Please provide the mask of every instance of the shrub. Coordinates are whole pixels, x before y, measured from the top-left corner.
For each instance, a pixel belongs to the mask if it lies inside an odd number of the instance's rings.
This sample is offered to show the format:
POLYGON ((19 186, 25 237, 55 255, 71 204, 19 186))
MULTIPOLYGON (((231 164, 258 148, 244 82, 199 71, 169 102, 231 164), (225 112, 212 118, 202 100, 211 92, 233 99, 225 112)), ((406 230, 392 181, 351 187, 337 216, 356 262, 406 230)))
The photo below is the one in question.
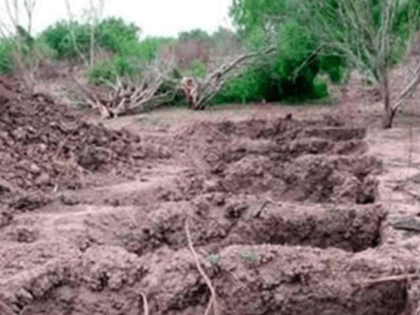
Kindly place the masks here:
MULTIPOLYGON (((41 40, 45 42, 55 53, 55 57, 59 59, 76 59, 80 57, 74 45, 76 43, 78 50, 84 54, 88 53, 90 49, 91 37, 91 26, 88 24, 83 24, 76 22, 59 21, 42 32, 41 36, 41 40)), ((140 30, 134 23, 126 24, 122 18, 111 17, 101 21, 97 26, 95 30, 95 42, 99 47, 108 52, 129 55, 136 51, 138 43, 138 34, 140 30)))
POLYGON ((123 50, 138 42, 138 36, 140 32, 140 28, 133 23, 126 24, 122 18, 111 17, 101 21, 98 25, 95 32, 96 39, 100 47, 110 52, 117 53, 123 53, 123 50))
POLYGON ((190 71, 192 76, 195 77, 205 77, 205 76, 207 72, 207 66, 202 61, 198 60, 193 60, 190 65, 189 70, 190 71))
POLYGON ((157 58, 159 55, 162 48, 163 47, 173 41, 173 39, 164 37, 147 37, 139 43, 137 44, 136 48, 136 52, 133 52, 136 56, 142 59, 147 61, 151 61, 157 58))
POLYGON ((2 39, 1 41, 0 39, 0 73, 3 74, 9 74, 13 72, 14 68, 12 52, 13 52, 13 44, 10 40, 6 39, 2 39))
POLYGON ((84 24, 80 24, 77 22, 72 22, 60 21, 44 30, 41 35, 41 40, 45 42, 55 53, 55 57, 58 59, 75 59, 80 57, 75 47, 74 42, 76 44, 81 53, 88 53, 90 46, 90 29, 88 25, 84 24))
POLYGON ((281 55, 274 57, 269 57, 261 58, 243 70, 239 76, 229 81, 216 98, 216 103, 242 102, 241 103, 260 101, 264 99, 269 102, 273 102, 285 100, 290 101, 303 101, 307 99, 316 99, 325 97, 328 95, 325 83, 321 82, 313 82, 320 70, 319 64, 315 61, 310 63, 302 69, 298 68, 305 60, 290 59, 281 55))
POLYGON ((105 60, 98 62, 94 65, 88 69, 86 75, 89 81, 94 84, 99 85, 104 83, 104 81, 116 82, 117 77, 126 77, 134 80, 138 79, 141 75, 142 71, 142 64, 137 59, 118 55, 111 60, 105 60))
POLYGON ((190 31, 180 32, 178 38, 179 42, 193 41, 206 42, 211 42, 211 38, 209 34, 205 31, 200 29, 195 29, 190 31))

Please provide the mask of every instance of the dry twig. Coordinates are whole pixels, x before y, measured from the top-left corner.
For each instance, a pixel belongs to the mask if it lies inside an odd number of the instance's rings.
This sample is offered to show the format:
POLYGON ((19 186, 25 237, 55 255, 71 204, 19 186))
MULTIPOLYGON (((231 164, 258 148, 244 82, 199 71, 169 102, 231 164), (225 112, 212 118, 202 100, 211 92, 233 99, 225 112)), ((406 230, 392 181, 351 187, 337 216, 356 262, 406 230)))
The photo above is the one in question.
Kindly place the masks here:
POLYGON ((364 287, 368 287, 376 284, 388 282, 399 281, 405 281, 409 280, 418 279, 419 278, 419 274, 415 273, 417 274, 407 274, 391 276, 374 279, 370 280, 366 280, 361 283, 362 286, 364 287))
POLYGON ((227 80, 235 77, 239 75, 239 71, 244 64, 250 60, 260 55, 267 55, 277 50, 277 47, 269 47, 261 53, 255 53, 247 54, 240 56, 233 61, 227 64, 222 65, 219 69, 211 73, 205 78, 201 84, 199 99, 195 105, 195 109, 204 109, 207 104, 215 97, 224 86, 226 84, 227 80))
POLYGON ((142 291, 140 294, 142 298, 143 302, 144 315, 149 315, 149 311, 147 299, 144 293, 142 291))
POLYGON ((187 217, 185 226, 188 244, 188 246, 194 258, 196 266, 199 272, 204 279, 211 293, 211 296, 210 301, 206 310, 205 315, 209 315, 212 308, 213 306, 213 313, 214 315, 218 315, 219 313, 219 309, 216 298, 216 292, 211 282, 211 281, 202 268, 197 254, 195 250, 194 249, 190 233, 189 230, 188 219, 187 217))

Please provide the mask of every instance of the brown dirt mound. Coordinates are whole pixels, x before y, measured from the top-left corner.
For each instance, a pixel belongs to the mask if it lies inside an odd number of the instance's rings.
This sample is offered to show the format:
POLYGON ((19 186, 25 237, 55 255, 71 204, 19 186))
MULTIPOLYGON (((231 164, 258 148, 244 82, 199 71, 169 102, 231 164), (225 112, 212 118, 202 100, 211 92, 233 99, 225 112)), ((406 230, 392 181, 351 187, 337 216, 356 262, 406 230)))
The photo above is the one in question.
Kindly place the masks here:
POLYGON ((27 202, 31 197, 26 195, 30 192, 34 192, 38 199, 40 191, 50 192, 54 189, 79 189, 89 185, 89 175, 96 173, 112 174, 115 178, 135 178, 135 174, 141 167, 145 158, 149 155, 153 157, 160 157, 159 148, 152 148, 142 145, 140 137, 125 130, 110 130, 101 125, 90 124, 82 121, 69 112, 66 107, 51 103, 49 98, 39 94, 29 95, 19 93, 19 88, 11 89, 9 102, 0 105, 0 193, 2 202, 10 202, 13 207, 21 209, 29 207, 25 204, 30 203, 36 209, 38 201, 27 202), (11 196, 20 196, 15 200, 11 200, 11 196), (26 196, 21 199, 22 194, 26 196))
POLYGON ((388 214, 377 203, 377 176, 382 170, 382 162, 367 154, 366 129, 349 127, 330 117, 320 121, 299 121, 291 119, 202 122, 174 132, 146 132, 140 137, 126 130, 113 130, 81 121, 65 108, 54 104, 42 95, 24 95, 15 88, 8 103, 1 105, 0 122, 0 198, 0 313, 31 315, 86 315, 90 314, 131 315, 143 314, 144 301, 141 294, 147 297, 151 315, 187 315, 204 314, 210 299, 210 292, 187 247, 185 224, 188 219, 192 241, 202 265, 215 287, 221 315, 272 314, 409 314, 414 293, 409 290, 409 281, 418 269, 418 260, 408 248, 394 247, 384 243, 383 230, 388 214), (58 185, 58 193, 50 193, 58 185))
MULTIPOLYGON (((410 257, 407 251, 393 248, 393 255, 364 253, 354 255, 335 249, 323 250, 297 246, 293 247, 283 246, 263 245, 259 246, 228 246, 216 255, 209 255, 203 263, 218 292, 217 301, 221 315, 266 314, 386 314, 408 314, 410 310, 407 287, 407 279, 384 281, 374 280, 391 273, 403 276, 404 270, 413 270, 416 265, 415 259, 410 257)), ((209 300, 209 292, 201 276, 197 271, 190 253, 186 249, 175 251, 165 249, 140 258, 114 246, 95 246, 86 251, 81 258, 57 262, 34 272, 30 281, 23 279, 14 279, 17 291, 9 290, 7 299, 12 302, 12 309, 25 309, 21 314, 39 315, 44 314, 142 314, 143 304, 141 293, 146 292, 151 314, 203 314, 209 300)))
POLYGON ((261 120, 254 120, 236 123, 229 121, 218 123, 207 123, 196 125, 185 132, 192 140, 193 151, 201 153, 199 159, 205 162, 203 166, 214 183, 210 189, 214 190, 233 193, 266 194, 277 200, 323 202, 340 202, 364 204, 374 202, 377 196, 377 182, 374 177, 382 171, 382 162, 372 156, 366 155, 367 144, 363 141, 366 134, 365 128, 351 128, 343 126, 330 126, 328 121, 296 121, 292 119, 278 119, 273 121, 261 120))
MULTIPOLYGON (((383 211, 375 206, 329 206, 299 206, 283 203, 273 204, 265 200, 243 197, 231 199, 227 198, 222 205, 211 195, 193 201, 193 206, 189 203, 169 203, 141 218, 137 218, 135 228, 126 229, 123 219, 120 224, 114 224, 115 234, 113 244, 117 244, 140 256, 165 246, 175 249, 185 248, 187 244, 185 232, 185 221, 189 216, 192 221, 191 231, 193 235, 194 244, 201 246, 207 251, 235 244, 249 245, 254 244, 277 244, 304 245, 323 248, 330 247, 336 247, 351 251, 361 251, 377 245, 380 241, 379 231, 384 215, 383 211)), ((101 233, 108 223, 95 217, 89 220, 92 224, 93 234, 101 233)))

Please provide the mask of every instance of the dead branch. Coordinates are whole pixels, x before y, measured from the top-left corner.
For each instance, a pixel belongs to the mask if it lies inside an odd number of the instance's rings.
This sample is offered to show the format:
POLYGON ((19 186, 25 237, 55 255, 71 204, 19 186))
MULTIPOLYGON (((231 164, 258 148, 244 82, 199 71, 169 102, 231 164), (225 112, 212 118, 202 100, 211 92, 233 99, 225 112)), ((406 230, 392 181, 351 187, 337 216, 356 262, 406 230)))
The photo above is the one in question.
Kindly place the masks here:
POLYGON ((27 30, 30 35, 32 29, 32 25, 33 13, 35 8, 36 2, 36 0, 24 0, 24 5, 25 9, 28 19, 28 26, 27 30))
POLYGON ((88 14, 88 19, 90 26, 90 64, 92 67, 95 61, 95 31, 100 20, 103 12, 105 1, 106 0, 99 0, 98 4, 95 5, 94 1, 93 0, 89 0, 90 7, 86 10, 87 16, 88 14))
POLYGON ((210 301, 206 310, 205 315, 211 314, 210 313, 210 311, 213 306, 213 313, 214 315, 218 315, 219 311, 218 304, 216 299, 217 295, 215 290, 211 282, 211 281, 202 268, 197 254, 195 250, 194 249, 189 229, 188 221, 188 217, 186 220, 185 226, 188 244, 188 246, 194 258, 196 266, 199 272, 204 279, 211 293, 211 296, 210 301))
POLYGON ((147 299, 144 293, 142 291, 140 294, 142 298, 143 301, 144 315, 149 315, 149 311, 147 299))
POLYGON ((70 23, 70 34, 73 44, 73 46, 76 52, 83 61, 85 65, 88 65, 87 59, 86 58, 81 51, 77 43, 77 42, 74 30, 74 17, 71 9, 70 2, 69 0, 65 0, 65 3, 69 19, 70 23))
POLYGON ((247 62, 258 56, 263 55, 267 55, 277 50, 277 47, 270 47, 260 53, 255 53, 247 54, 240 56, 233 61, 229 63, 222 66, 218 69, 206 77, 201 85, 198 102, 195 105, 195 109, 204 109, 209 102, 216 96, 226 83, 230 79, 234 78, 240 74, 240 70, 244 65, 247 62))
POLYGON ((116 79, 116 83, 106 82, 113 90, 106 99, 100 99, 90 94, 84 89, 84 94, 86 98, 86 102, 94 108, 100 108, 102 118, 109 118, 118 116, 134 110, 141 112, 147 111, 155 108, 172 100, 175 96, 178 90, 177 85, 177 81, 170 78, 170 75, 174 68, 173 59, 168 63, 164 63, 156 61, 154 65, 148 66, 143 73, 143 77, 140 83, 136 84, 127 80, 122 80, 115 71, 116 79))
POLYGON ((413 77, 409 83, 404 87, 398 96, 394 104, 393 105, 393 109, 394 111, 398 109, 400 105, 404 102, 405 99, 411 96, 417 86, 420 82, 420 62, 418 62, 413 73, 413 77))
POLYGON ((361 283, 362 286, 367 287, 377 284, 381 283, 397 281, 405 281, 419 278, 419 274, 402 274, 404 275, 399 275, 386 277, 378 278, 379 279, 366 280, 361 283))
MULTIPOLYGON (((107 80, 102 80, 112 91, 106 98, 93 95, 79 84, 76 84, 86 103, 90 105, 94 109, 98 108, 101 114, 102 118, 106 119, 123 115, 129 112, 145 112, 156 108, 173 100, 179 91, 183 88, 178 80, 173 79, 171 76, 175 67, 173 59, 167 62, 156 60, 154 64, 147 66, 143 72, 141 81, 137 83, 132 82, 126 78, 120 78, 115 69, 114 74, 116 78, 115 83, 107 80)), ((192 101, 191 107, 195 109, 204 109, 207 104, 216 96, 228 80, 240 75, 240 71, 245 64, 261 54, 265 55, 271 53, 277 49, 275 47, 271 47, 260 53, 254 53, 242 55, 230 62, 225 64, 207 76, 201 83, 194 87, 194 96, 189 100, 192 101)))
POLYGON ((25 83, 26 88, 31 93, 34 91, 36 82, 34 78, 34 73, 38 67, 40 59, 40 57, 34 46, 35 39, 30 34, 32 26, 33 13, 36 5, 36 0, 23 0, 24 11, 27 16, 27 28, 22 27, 20 23, 21 12, 20 11, 20 0, 4 0, 9 21, 10 22, 0 22, 0 31, 4 36, 6 32, 13 41, 14 45, 12 57, 17 70, 25 83), (6 24, 13 25, 13 31, 9 30, 6 24))

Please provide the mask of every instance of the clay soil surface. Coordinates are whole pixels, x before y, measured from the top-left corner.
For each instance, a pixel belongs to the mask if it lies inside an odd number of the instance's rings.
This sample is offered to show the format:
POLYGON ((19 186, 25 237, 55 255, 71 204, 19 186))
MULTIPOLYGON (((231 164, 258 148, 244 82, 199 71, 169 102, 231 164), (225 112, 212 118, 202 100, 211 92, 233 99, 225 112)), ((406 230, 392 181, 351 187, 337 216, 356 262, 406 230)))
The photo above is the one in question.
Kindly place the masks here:
POLYGON ((182 109, 166 109, 146 114, 101 121, 94 115, 68 109, 43 94, 27 95, 13 79, 3 78, 0 82, 2 96, 0 108, 0 315, 53 315, 173 315, 213 314, 218 315, 318 314, 322 315, 345 314, 420 314, 420 137, 418 101, 408 102, 391 130, 380 130, 381 105, 357 86, 350 84, 339 105, 319 106, 255 105, 217 108, 198 113, 182 109), (200 266, 211 282, 215 296, 198 268, 188 241, 193 245, 200 266))

